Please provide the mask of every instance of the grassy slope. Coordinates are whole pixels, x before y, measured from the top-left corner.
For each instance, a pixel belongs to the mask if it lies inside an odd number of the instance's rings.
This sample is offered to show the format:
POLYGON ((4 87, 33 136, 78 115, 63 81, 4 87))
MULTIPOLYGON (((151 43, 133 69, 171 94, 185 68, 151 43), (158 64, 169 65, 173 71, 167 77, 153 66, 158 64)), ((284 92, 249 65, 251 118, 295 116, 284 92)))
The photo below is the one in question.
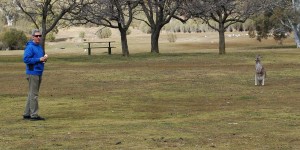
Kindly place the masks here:
MULTIPOLYGON (((296 149, 300 149, 299 83, 300 79, 299 60, 299 50, 282 48, 276 49, 256 48, 247 41, 244 45, 240 42, 234 43, 232 48, 228 48, 228 53, 224 56, 219 56, 216 49, 203 48, 200 51, 194 43, 181 41, 176 47, 170 48, 167 42, 161 45, 165 53, 157 55, 151 55, 138 50, 128 58, 124 58, 116 54, 110 56, 104 55, 94 55, 89 57, 80 53, 62 53, 49 49, 52 58, 47 63, 40 95, 40 114, 48 119, 43 122, 23 121, 21 117, 26 98, 27 84, 24 75, 24 65, 21 61, 21 55, 4 52, 6 56, 0 56, 1 104, 0 132, 1 136, 0 145, 1 149, 296 149), (257 52, 263 56, 263 61, 268 73, 268 78, 264 87, 254 87, 254 59, 257 52), (185 47, 190 50, 186 52, 181 49, 185 47)), ((271 47, 267 43, 265 47, 271 47)), ((134 45, 138 48, 142 46, 134 45)))

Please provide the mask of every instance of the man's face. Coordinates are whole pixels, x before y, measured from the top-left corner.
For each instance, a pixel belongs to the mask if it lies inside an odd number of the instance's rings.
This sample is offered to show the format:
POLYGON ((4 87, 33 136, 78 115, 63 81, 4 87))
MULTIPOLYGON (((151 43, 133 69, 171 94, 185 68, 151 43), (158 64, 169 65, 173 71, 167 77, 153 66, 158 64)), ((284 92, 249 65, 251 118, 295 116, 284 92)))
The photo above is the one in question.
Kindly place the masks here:
POLYGON ((32 36, 33 40, 34 43, 39 44, 41 40, 41 36, 42 36, 40 32, 34 32, 36 33, 32 36))

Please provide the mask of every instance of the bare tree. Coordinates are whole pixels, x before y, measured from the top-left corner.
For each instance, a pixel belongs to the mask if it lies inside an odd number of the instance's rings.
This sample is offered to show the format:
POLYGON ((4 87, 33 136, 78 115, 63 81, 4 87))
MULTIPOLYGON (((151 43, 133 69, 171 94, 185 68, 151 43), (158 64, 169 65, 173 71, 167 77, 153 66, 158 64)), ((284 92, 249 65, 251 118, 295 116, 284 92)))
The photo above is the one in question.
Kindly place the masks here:
POLYGON ((76 11, 80 11, 80 6, 81 8, 83 4, 89 0, 66 0, 62 1, 54 0, 45 0, 41 1, 35 0, 16 0, 17 5, 18 5, 22 12, 26 14, 30 19, 37 29, 40 29, 42 32, 42 36, 43 38, 41 44, 45 51, 45 39, 46 35, 56 27, 61 19, 68 13, 76 11))
MULTIPOLYGON (((257 0, 191 0, 186 3, 187 9, 192 15, 193 17, 200 18, 210 27, 215 30, 219 33, 219 54, 225 54, 225 32, 226 30, 229 26, 239 22, 244 23, 254 12, 255 14, 256 10, 260 9, 259 4, 257 0), (217 26, 216 26, 211 22, 217 23, 217 26)), ((259 3, 263 3, 263 0, 259 3)))
POLYGON ((140 3, 142 7, 142 9, 146 17, 146 21, 141 18, 136 18, 136 19, 144 21, 151 29, 151 52, 154 53, 159 53, 159 47, 158 42, 161 30, 167 23, 169 23, 172 18, 178 19, 179 20, 183 22, 187 21, 189 19, 188 15, 182 15, 183 11, 181 5, 182 7, 183 0, 140 0, 140 3), (185 16, 187 17, 182 17, 185 16))
POLYGON ((97 25, 101 25, 112 28, 116 28, 120 31, 122 47, 122 52, 123 56, 129 56, 129 52, 126 33, 128 30, 133 19, 133 17, 135 13, 135 9, 138 5, 138 1, 132 0, 95 0, 92 4, 88 5, 85 6, 80 13, 81 14, 75 14, 80 24, 88 23, 92 23, 97 25))

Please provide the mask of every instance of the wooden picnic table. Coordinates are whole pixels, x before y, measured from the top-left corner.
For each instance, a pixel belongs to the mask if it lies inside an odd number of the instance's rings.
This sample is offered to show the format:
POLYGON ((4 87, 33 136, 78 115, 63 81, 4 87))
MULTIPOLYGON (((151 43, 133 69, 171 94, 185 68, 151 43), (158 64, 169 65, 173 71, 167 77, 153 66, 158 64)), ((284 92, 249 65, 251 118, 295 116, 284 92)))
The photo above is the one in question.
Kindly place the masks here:
POLYGON ((87 51, 88 49, 88 55, 91 55, 91 49, 94 48, 107 48, 108 50, 108 54, 111 55, 111 50, 112 48, 116 48, 117 47, 112 47, 111 44, 112 43, 116 41, 86 41, 83 43, 88 43, 87 51), (107 45, 103 46, 92 46, 92 44, 98 44, 96 43, 101 44, 109 44, 106 46, 107 45))

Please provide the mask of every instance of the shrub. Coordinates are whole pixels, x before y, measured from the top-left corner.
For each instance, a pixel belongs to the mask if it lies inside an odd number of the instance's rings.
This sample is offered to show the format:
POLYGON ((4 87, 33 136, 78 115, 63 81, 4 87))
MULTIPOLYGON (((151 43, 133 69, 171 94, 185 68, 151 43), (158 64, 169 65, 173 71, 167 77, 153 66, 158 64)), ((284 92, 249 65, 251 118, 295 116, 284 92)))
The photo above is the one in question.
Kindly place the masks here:
POLYGON ((180 24, 176 24, 173 29, 175 33, 176 32, 180 32, 180 24))
POLYGON ((79 34, 79 36, 81 39, 85 38, 85 32, 83 31, 82 30, 79 34))
POLYGON ((174 33, 168 33, 167 36, 168 41, 171 43, 172 43, 176 42, 177 38, 176 34, 174 33))
POLYGON ((283 40, 287 38, 288 36, 288 34, 286 34, 285 30, 277 29, 278 30, 274 30, 273 33, 273 37, 276 42, 280 45, 283 45, 283 40))
POLYGON ((56 39, 55 34, 54 32, 49 32, 46 36, 46 41, 50 41, 51 42, 55 41, 55 37, 56 39))
POLYGON ((0 50, 4 49, 3 44, 0 40, 0 50))
POLYGON ((180 32, 185 33, 186 33, 186 29, 184 24, 181 24, 180 27, 180 32))
POLYGON ((146 23, 142 22, 141 23, 139 27, 139 30, 143 32, 144 33, 150 34, 151 33, 151 29, 146 23))
POLYGON ((249 27, 248 34, 250 38, 255 38, 256 36, 256 32, 254 28, 255 27, 249 27))
POLYGON ((12 28, 8 28, 6 29, 5 29, 1 32, 0 39, 1 40, 3 45, 2 49, 14 50, 18 49, 22 49, 24 48, 26 43, 28 39, 23 31, 20 31, 16 29, 12 28))
POLYGON ((110 28, 103 28, 99 30, 96 32, 97 37, 101 39, 103 38, 107 38, 111 37, 112 33, 110 28))
POLYGON ((126 31, 126 35, 130 35, 132 31, 129 29, 126 31))
POLYGON ((167 24, 163 27, 163 31, 164 30, 168 32, 173 32, 173 30, 171 24, 171 23, 167 24))
POLYGON ((230 25, 228 28, 229 32, 233 32, 233 29, 230 25))

